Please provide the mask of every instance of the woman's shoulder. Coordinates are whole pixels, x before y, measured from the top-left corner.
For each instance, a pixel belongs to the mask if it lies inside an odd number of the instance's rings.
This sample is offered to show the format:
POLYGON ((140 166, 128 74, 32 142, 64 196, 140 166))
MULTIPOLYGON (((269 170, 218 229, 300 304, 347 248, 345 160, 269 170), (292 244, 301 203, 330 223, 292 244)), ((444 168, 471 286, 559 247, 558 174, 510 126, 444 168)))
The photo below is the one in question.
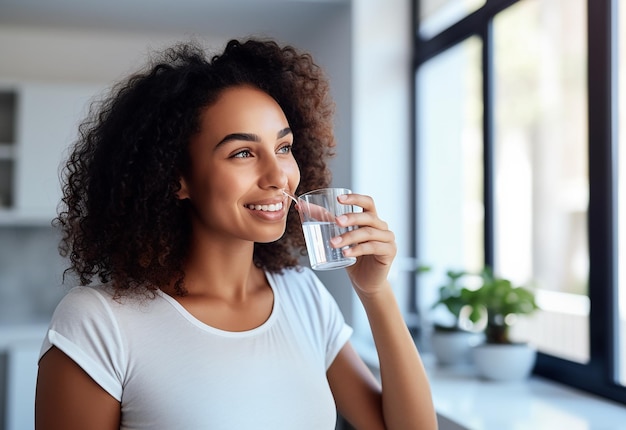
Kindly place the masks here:
MULTIPOLYGON (((120 336, 125 338, 130 333, 137 333, 136 327, 141 327, 142 316, 158 317, 160 309, 154 306, 157 301, 145 298, 138 298, 136 294, 120 296, 111 286, 105 285, 79 286, 71 288, 61 300, 54 311, 49 324, 49 332, 56 333, 51 336, 61 336, 77 344, 89 343, 94 336, 107 344, 120 344, 120 336)), ((48 346, 53 343, 49 341, 48 346)))
POLYGON ((60 301, 56 308, 52 320, 61 318, 80 319, 97 317, 105 314, 109 317, 127 307, 145 306, 150 301, 147 294, 135 293, 130 292, 124 293, 119 293, 111 286, 107 284, 96 284, 98 285, 80 286, 75 286, 69 289, 60 301))
POLYGON ((59 304, 59 307, 80 305, 97 305, 112 299, 112 290, 105 285, 97 285, 95 286, 75 286, 70 288, 62 298, 59 304))

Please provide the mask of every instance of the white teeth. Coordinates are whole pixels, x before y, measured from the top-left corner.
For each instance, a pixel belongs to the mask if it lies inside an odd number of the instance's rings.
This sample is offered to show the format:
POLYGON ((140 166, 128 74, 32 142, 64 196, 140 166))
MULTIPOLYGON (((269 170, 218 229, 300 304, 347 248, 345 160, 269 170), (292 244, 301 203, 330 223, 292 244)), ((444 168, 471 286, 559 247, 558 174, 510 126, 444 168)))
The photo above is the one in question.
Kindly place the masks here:
POLYGON ((252 210, 267 211, 272 212, 282 210, 283 206, 283 202, 280 202, 276 204, 264 205, 248 205, 247 207, 252 210))

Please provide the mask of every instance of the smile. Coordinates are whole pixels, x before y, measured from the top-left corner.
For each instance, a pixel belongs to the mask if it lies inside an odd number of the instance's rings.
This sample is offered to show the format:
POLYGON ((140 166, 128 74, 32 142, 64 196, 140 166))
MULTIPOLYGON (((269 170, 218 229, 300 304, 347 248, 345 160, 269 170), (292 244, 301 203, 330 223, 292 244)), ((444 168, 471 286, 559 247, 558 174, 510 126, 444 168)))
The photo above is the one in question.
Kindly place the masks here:
POLYGON ((284 203, 280 202, 279 203, 266 205, 253 205, 251 204, 246 206, 248 209, 253 210, 268 212, 272 212, 281 211, 283 208, 283 204, 284 203))

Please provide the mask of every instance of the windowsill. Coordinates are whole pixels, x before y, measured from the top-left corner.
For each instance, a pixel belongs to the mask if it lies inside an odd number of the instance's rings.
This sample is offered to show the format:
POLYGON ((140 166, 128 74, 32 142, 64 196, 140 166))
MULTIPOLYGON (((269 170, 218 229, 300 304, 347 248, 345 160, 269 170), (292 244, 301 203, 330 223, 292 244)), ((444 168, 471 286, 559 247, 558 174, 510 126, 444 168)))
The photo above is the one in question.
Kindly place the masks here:
MULTIPOLYGON (((440 423, 440 430, 499 430, 544 429, 593 430, 615 428, 626 423, 626 408, 622 405, 543 378, 534 376, 523 382, 495 382, 483 380, 476 377, 471 366, 443 367, 437 365, 433 356, 429 354, 423 354, 422 358, 430 380, 434 403, 439 415, 443 417, 440 423)), ((352 339, 354 346, 368 365, 374 368, 378 368, 378 359, 371 343, 352 339)))

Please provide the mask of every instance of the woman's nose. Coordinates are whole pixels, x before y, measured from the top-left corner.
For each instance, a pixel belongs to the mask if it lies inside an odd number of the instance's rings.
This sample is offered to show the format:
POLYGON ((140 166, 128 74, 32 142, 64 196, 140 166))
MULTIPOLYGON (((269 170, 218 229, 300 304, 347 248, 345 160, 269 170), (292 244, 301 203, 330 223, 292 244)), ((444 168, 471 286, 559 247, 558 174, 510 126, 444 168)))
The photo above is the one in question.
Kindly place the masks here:
POLYGON ((268 157, 263 164, 263 171, 261 177, 261 186, 264 188, 285 188, 288 183, 288 176, 286 167, 280 160, 275 157, 268 157))

